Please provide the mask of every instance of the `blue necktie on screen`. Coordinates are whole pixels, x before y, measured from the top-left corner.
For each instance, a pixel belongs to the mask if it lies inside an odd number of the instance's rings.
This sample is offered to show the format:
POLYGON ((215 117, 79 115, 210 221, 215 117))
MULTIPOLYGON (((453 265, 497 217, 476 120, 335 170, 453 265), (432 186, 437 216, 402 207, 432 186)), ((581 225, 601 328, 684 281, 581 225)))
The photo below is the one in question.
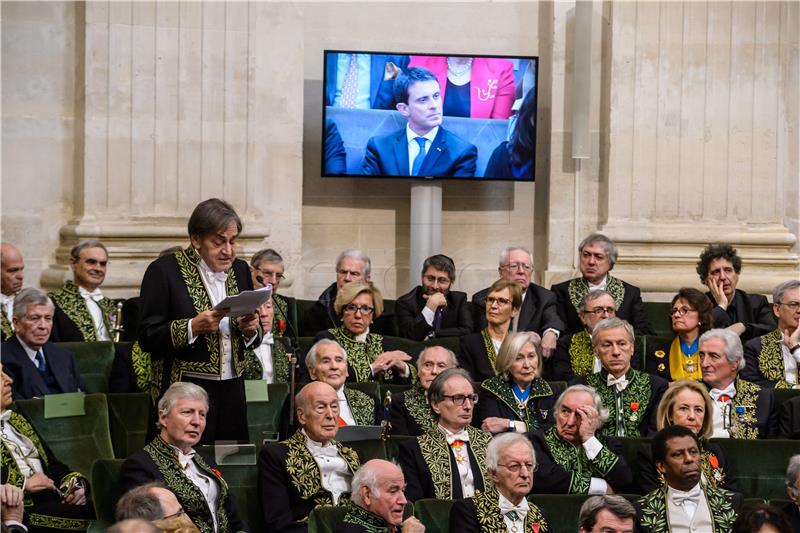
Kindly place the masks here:
POLYGON ((412 175, 419 175, 419 172, 426 155, 425 145, 426 145, 426 137, 416 137, 414 140, 417 142, 420 148, 419 152, 415 158, 413 163, 412 170, 412 175))
POLYGON ((41 374, 45 374, 47 372, 47 368, 46 363, 41 350, 38 350, 35 356, 35 362, 37 369, 41 374))

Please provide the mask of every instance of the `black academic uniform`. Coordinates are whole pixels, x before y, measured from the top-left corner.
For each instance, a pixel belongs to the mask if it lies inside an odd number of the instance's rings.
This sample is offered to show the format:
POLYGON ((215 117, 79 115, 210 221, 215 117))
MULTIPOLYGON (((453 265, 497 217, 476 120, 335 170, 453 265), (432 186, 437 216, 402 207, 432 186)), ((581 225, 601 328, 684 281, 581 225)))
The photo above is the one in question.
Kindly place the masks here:
MULTIPOLYGON (((51 342, 90 342, 97 341, 97 332, 88 305, 90 305, 79 292, 79 288, 73 281, 67 281, 62 288, 54 292, 48 293, 54 304, 53 325, 50 338, 51 342)), ((100 308, 104 323, 109 335, 113 335, 113 324, 110 317, 116 313, 116 307, 113 301, 108 298, 104 297, 100 300, 95 302, 100 308)))
POLYGON ((493 361, 496 357, 496 354, 490 359, 483 332, 476 332, 462 337, 460 343, 460 352, 458 358, 459 366, 468 372, 474 381, 479 382, 495 376, 495 371, 493 361))
POLYGON ((779 413, 778 417, 779 431, 779 438, 790 439, 800 439, 800 395, 784 402, 778 408, 779 413))
MULTIPOLYGON (((348 373, 347 382, 380 381, 387 383, 402 384, 410 384, 416 370, 411 370, 413 365, 409 365, 409 376, 405 378, 400 376, 396 369, 392 369, 392 379, 384 379, 383 374, 376 377, 371 375, 369 365, 383 352, 395 350, 396 348, 393 341, 379 334, 369 332, 366 343, 357 343, 351 333, 342 327, 335 331, 329 330, 319 332, 314 339, 315 343, 323 339, 333 340, 340 344, 346 351, 348 359, 348 373)), ((308 371, 305 362, 305 355, 299 363, 300 374, 307 379, 308 371)))
POLYGON ((524 422, 527 427, 526 431, 533 431, 540 428, 547 428, 555 422, 554 404, 564 389, 563 385, 551 384, 538 377, 532 384, 532 388, 524 409, 520 409, 512 390, 511 381, 498 376, 486 380, 482 383, 479 391, 480 401, 475 405, 472 424, 479 429, 486 418, 495 417, 524 422))
POLYGON ((337 294, 337 285, 335 281, 323 291, 318 298, 305 313, 301 320, 302 324, 300 329, 303 336, 313 336, 323 330, 337 327, 341 324, 341 320, 335 311, 334 304, 337 294))
MULTIPOLYGON (((455 501, 451 508, 449 518, 449 533, 507 533, 507 527, 499 506, 499 495, 497 490, 493 488, 471 498, 455 501)), ((528 511, 524 519, 522 531, 528 532, 547 533, 553 531, 546 513, 532 502, 528 502, 528 511)))
MULTIPOLYGON (((519 315, 517 331, 534 331, 541 335, 548 329, 554 329, 563 333, 566 327, 558 313, 556 296, 549 290, 531 283, 525 293, 523 303, 519 315)), ((475 293, 472 297, 475 330, 479 331, 487 326, 485 304, 489 289, 487 288, 475 293)))
MULTIPOLYGON (((723 449, 719 444, 707 441, 701 441, 701 467, 708 483, 715 487, 735 492, 737 491, 735 479, 729 470, 727 461, 723 449), (715 459, 711 459, 712 454, 715 459)), ((647 494, 663 485, 652 456, 651 443, 642 443, 637 451, 638 476, 636 480, 636 488, 640 489, 640 493, 647 494)))
MULTIPOLYGON (((644 307, 639 288, 614 277, 622 287, 622 300, 617 302, 616 316, 629 322, 634 328, 636 335, 650 335, 655 334, 644 307)), ((559 315, 566 325, 567 331, 574 333, 583 330, 585 326, 580 319, 577 309, 570 297, 570 284, 581 283, 587 283, 581 277, 551 286, 551 291, 556 295, 559 315)))
POLYGON ((47 375, 43 377, 25 351, 18 338, 14 336, 1 347, 4 372, 14 380, 13 391, 13 399, 28 399, 53 394, 82 391, 87 392, 85 383, 81 377, 73 354, 51 342, 45 343, 42 348, 47 370, 47 375))
POLYGON ((434 331, 435 321, 433 325, 429 325, 422 313, 427 301, 422 297, 423 289, 420 285, 398 298, 396 304, 395 312, 401 336, 416 341, 422 341, 433 333, 435 337, 458 337, 472 332, 473 327, 472 312, 465 293, 457 291, 449 291, 446 296, 447 306, 441 310, 441 323, 438 331, 434 331))
POLYGON ((766 334, 755 338, 744 343, 744 350, 745 366, 741 371, 741 378, 764 387, 781 389, 784 388, 792 388, 795 383, 789 383, 786 378, 786 370, 783 353, 782 333, 778 328, 766 334))
MULTIPOLYGON (((732 401, 731 427, 729 431, 732 438, 749 439, 757 439, 772 438, 776 436, 778 424, 777 415, 777 410, 774 405, 773 390, 744 380, 737 376, 734 383, 736 394, 732 401), (744 412, 741 416, 736 413, 739 408, 744 412), (755 413, 752 412, 755 406, 755 413)), ((713 388, 704 382, 709 391, 713 388)))
POLYGON ((418 436, 436 425, 433 413, 429 406, 422 387, 416 384, 412 389, 393 395, 389 411, 389 417, 392 435, 401 435, 418 436))
POLYGON ((777 325, 772 311, 772 307, 765 296, 758 294, 749 294, 736 288, 733 300, 725 310, 718 306, 710 291, 706 293, 713 305, 712 316, 715 328, 726 328, 738 322, 743 323, 746 331, 740 336, 743 343, 748 340, 761 336, 775 329, 777 325))
POLYGON ((792 531, 796 532, 800 531, 800 507, 795 503, 791 501, 781 509, 787 518, 789 522, 792 527, 792 531))

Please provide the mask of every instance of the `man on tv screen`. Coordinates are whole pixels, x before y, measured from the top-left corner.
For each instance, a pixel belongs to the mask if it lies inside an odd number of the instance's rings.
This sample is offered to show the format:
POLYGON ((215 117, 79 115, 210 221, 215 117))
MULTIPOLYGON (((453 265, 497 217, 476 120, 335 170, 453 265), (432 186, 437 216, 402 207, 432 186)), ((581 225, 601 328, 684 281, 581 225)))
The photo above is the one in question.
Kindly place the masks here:
POLYGON ((394 86, 397 110, 408 119, 406 127, 391 133, 370 138, 367 145, 361 174, 370 175, 458 177, 474 177, 476 169, 477 148, 440 126, 442 119, 442 104, 439 84, 434 74, 426 68, 412 67, 397 75, 394 86))

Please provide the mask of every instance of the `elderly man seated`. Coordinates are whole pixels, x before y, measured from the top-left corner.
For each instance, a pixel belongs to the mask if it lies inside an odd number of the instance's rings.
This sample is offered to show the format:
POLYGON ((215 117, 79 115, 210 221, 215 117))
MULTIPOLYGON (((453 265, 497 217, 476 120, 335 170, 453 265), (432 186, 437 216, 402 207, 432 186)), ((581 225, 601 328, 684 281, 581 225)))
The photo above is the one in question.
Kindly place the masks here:
POLYGON ((632 324, 637 335, 645 335, 654 333, 644 308, 639 288, 610 275, 618 256, 616 244, 606 236, 598 233, 593 233, 584 239, 579 246, 581 276, 552 286, 551 291, 555 294, 558 301, 558 312, 565 324, 568 332, 575 333, 582 331, 585 323, 582 319, 580 304, 586 294, 596 290, 604 290, 612 296, 616 310, 616 315, 632 324))
POLYGON ((714 306, 712 313, 715 328, 730 328, 745 341, 765 334, 775 329, 775 323, 771 308, 765 296, 757 294, 749 294, 737 288, 742 266, 742 260, 737 251, 730 244, 710 244, 701 253, 696 268, 701 282, 710 290, 706 293, 714 306))
POLYGON ((394 464, 386 460, 374 459, 364 464, 355 474, 352 481, 352 498, 343 522, 336 528, 335 533, 392 533, 401 526, 403 533, 424 533, 425 527, 418 519, 412 516, 404 521, 403 516, 407 500, 404 494, 405 483, 402 471, 394 464))
POLYGON ((248 525, 240 518, 232 495, 215 462, 209 457, 196 452, 193 448, 200 441, 205 427, 208 408, 208 396, 204 389, 192 383, 174 382, 158 402, 158 414, 159 434, 141 450, 134 453, 123 463, 120 473, 120 483, 125 491, 153 481, 162 482, 173 492, 191 521, 204 533, 216 533, 249 531, 248 525))
POLYGON ((321 293, 318 299, 307 311, 302 319, 303 327, 302 335, 313 336, 320 331, 341 326, 341 318, 334 308, 338 293, 345 284, 353 282, 370 282, 371 261, 368 255, 359 250, 351 249, 340 253, 336 261, 336 280, 321 293))
POLYGON ((450 350, 440 346, 431 346, 422 350, 417 359, 416 365, 418 373, 418 380, 410 389, 393 396, 390 407, 389 416, 391 424, 391 434, 396 435, 403 435, 418 436, 436 425, 436 421, 427 398, 427 392, 431 383, 440 373, 449 368, 455 368, 459 365, 455 354, 450 350))
POLYGON ((777 423, 772 390, 760 386, 742 379, 738 374, 745 366, 742 345, 738 336, 728 329, 713 329, 703 334, 699 340, 700 362, 703 380, 713 401, 713 438, 727 438, 752 439, 773 437, 776 430, 777 423))
POLYGON ((199 530, 183 510, 175 495, 160 482, 151 482, 130 490, 121 497, 117 503, 115 511, 115 519, 119 522, 124 520, 139 519, 145 520, 154 525, 160 530, 167 532, 180 530, 180 533, 186 533, 199 532, 199 530))
MULTIPOLYGON (((73 472, 56 458, 29 422, 23 415, 8 409, 12 402, 12 380, 5 372, 0 364, 0 438, 2 459, 0 473, 4 499, 3 503, 9 505, 11 516, 21 518, 19 505, 13 505, 20 496, 24 496, 25 521, 31 533, 57 530, 85 530, 95 515, 91 504, 87 505, 86 488, 89 482, 81 473, 73 472)), ((4 513, 3 520, 12 519, 4 513)))
POLYGON ((654 437, 651 446, 657 469, 664 477, 665 485, 639 499, 640 513, 640 528, 644 533, 681 532, 730 532, 742 503, 742 495, 701 483, 701 447, 697 435, 688 428, 678 425, 672 425, 664 428, 654 437))
POLYGON ((588 498, 581 507, 579 514, 579 533, 634 533, 636 529, 636 509, 627 499, 618 495, 596 495, 588 498))
POLYGON ((450 533, 477 532, 486 533, 536 531, 543 533, 552 531, 541 509, 527 501, 526 497, 532 488, 534 476, 537 466, 533 448, 530 442, 524 435, 512 433, 495 436, 489 444, 486 451, 486 470, 494 485, 476 496, 455 502, 450 513, 450 533))
POLYGON ((744 347, 745 367, 742 371, 742 378, 768 388, 800 388, 800 280, 789 280, 778 285, 773 291, 773 312, 778 321, 777 329, 747 342, 744 347))
POLYGON ((312 380, 324 382, 333 387, 337 394, 339 410, 338 425, 378 425, 382 418, 382 410, 377 400, 360 391, 344 387, 348 376, 347 353, 335 340, 323 339, 316 342, 308 351, 305 362, 312 380))
POLYGON ((311 382, 296 395, 296 413, 301 429, 288 439, 279 443, 265 446, 260 453, 258 461, 259 480, 258 484, 266 531, 275 532, 296 532, 307 531, 306 519, 312 510, 319 505, 340 505, 349 497, 352 477, 361 464, 355 451, 334 440, 337 432, 340 410, 337 392, 325 382, 311 382))
POLYGON ((617 318, 606 318, 595 324, 592 335, 592 346, 602 368, 599 373, 575 379, 575 382, 584 383, 594 388, 600 395, 610 414, 602 431, 602 435, 614 435, 622 437, 644 437, 656 432, 657 422, 656 418, 658 404, 668 385, 664 379, 631 368, 631 361, 634 351, 634 332, 632 326, 625 321, 617 318))
POLYGON ((593 388, 583 385, 573 385, 562 393, 555 405, 556 424, 548 429, 526 434, 532 441, 539 466, 538 480, 534 488, 537 493, 584 494, 602 494, 623 492, 628 489, 632 481, 630 469, 621 454, 622 447, 616 440, 599 437, 601 427, 607 416, 600 396, 593 388))
POLYGON ((404 441, 400 444, 399 461, 405 475, 407 486, 406 495, 411 502, 423 498, 458 499, 470 497, 487 486, 487 482, 484 478, 486 447, 492 436, 471 426, 474 406, 478 398, 468 373, 462 369, 446 369, 434 379, 428 389, 428 400, 437 420, 437 425, 413 440, 404 441))
POLYGON ((791 457, 786 472, 786 489, 788 497, 791 501, 782 508, 783 512, 792 525, 794 531, 800 531, 800 454, 791 457))
POLYGON ((60 393, 85 391, 86 387, 79 373, 73 354, 50 342, 53 320, 54 307, 52 301, 44 292, 34 288, 28 288, 20 292, 15 298, 13 320, 16 334, 2 345, 2 357, 8 374, 15 382, 14 399, 26 399, 60 393))

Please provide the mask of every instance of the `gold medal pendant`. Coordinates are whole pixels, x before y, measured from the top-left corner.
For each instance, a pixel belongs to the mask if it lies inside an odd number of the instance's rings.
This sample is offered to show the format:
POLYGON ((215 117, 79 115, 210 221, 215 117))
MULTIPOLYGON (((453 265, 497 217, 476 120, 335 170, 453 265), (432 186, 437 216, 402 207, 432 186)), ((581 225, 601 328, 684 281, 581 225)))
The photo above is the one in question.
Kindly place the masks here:
POLYGON ((684 368, 686 372, 691 374, 695 372, 696 368, 694 360, 690 359, 684 363, 684 368))

